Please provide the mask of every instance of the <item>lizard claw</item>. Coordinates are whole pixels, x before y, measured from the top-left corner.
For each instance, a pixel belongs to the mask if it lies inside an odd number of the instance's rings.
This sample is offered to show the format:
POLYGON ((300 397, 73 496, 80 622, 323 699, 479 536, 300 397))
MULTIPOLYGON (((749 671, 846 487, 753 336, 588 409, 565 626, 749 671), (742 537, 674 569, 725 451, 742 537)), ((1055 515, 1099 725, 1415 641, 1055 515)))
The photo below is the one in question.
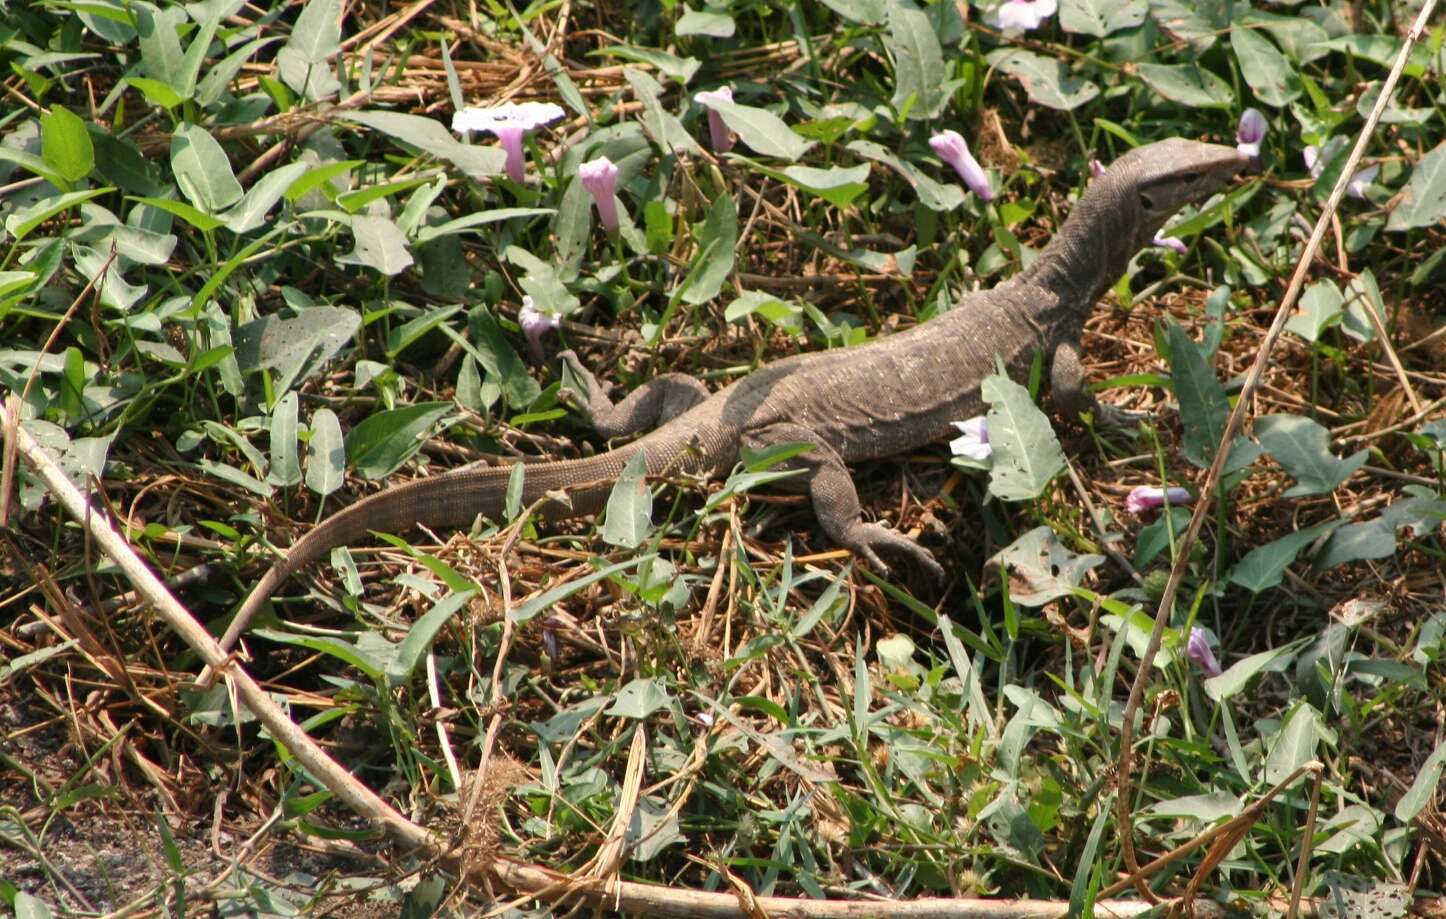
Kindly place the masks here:
POLYGON ((859 522, 840 542, 856 554, 862 557, 881 575, 887 575, 891 569, 878 556, 876 549, 883 549, 910 558, 927 571, 936 582, 942 582, 945 578, 945 572, 930 552, 908 537, 879 523, 865 523, 859 522))
POLYGON ((1126 409, 1111 404, 1100 402, 1094 410, 1094 420, 1097 427, 1103 430, 1127 432, 1137 427, 1141 423, 1151 418, 1151 413, 1126 409))

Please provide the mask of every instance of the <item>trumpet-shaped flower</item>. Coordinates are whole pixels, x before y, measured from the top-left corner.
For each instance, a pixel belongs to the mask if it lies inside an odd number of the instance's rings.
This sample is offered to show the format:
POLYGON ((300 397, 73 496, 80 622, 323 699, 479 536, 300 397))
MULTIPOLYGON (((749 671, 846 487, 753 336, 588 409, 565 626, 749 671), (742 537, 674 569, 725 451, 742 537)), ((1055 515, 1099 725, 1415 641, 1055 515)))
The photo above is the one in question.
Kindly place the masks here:
POLYGON ((542 338, 546 333, 559 327, 561 317, 537 309, 531 296, 524 295, 518 315, 518 322, 526 339, 529 353, 535 362, 543 359, 542 338))
POLYGON ((553 103, 526 102, 522 103, 507 103, 490 107, 468 107, 454 113, 452 124, 453 130, 462 133, 473 131, 487 131, 496 135, 506 154, 506 172, 515 181, 521 183, 525 177, 525 164, 523 140, 526 133, 564 116, 564 109, 553 103))
POLYGON ((1220 676, 1222 669, 1211 647, 1205 630, 1198 627, 1193 627, 1188 638, 1186 652, 1188 657, 1201 671, 1207 677, 1220 676))
POLYGON ((954 169, 969 189, 986 202, 993 200, 994 194, 987 175, 976 159, 972 155, 965 140, 957 131, 946 130, 931 137, 929 143, 931 148, 939 158, 954 169))
POLYGON ((951 441, 949 446, 952 453, 977 462, 987 461, 993 452, 988 440, 986 416, 980 415, 961 422, 951 422, 954 427, 962 432, 962 436, 951 441))
POLYGON ((1057 10, 1057 0, 1006 0, 989 15, 990 24, 1003 31, 1024 31, 1036 29, 1057 10))
POLYGON ((732 148, 734 142, 733 137, 722 117, 711 105, 716 101, 733 102, 732 87, 724 86, 715 90, 698 92, 693 100, 706 108, 710 134, 710 141, 713 151, 720 154, 726 152, 732 148))
POLYGON ((619 227, 619 221, 615 191, 619 172, 617 166, 604 156, 579 165, 579 176, 584 188, 593 196, 600 222, 609 233, 616 232, 619 227))
POLYGON ((1152 240, 1152 245, 1173 250, 1180 254, 1185 254, 1188 250, 1188 245, 1183 241, 1178 238, 1165 236, 1158 231, 1152 240))
POLYGON ((1158 486, 1137 486, 1131 490, 1126 499, 1126 507, 1129 512, 1137 515, 1149 510, 1168 504, 1174 505, 1190 503, 1193 499, 1189 491, 1182 487, 1162 488, 1158 486))
POLYGON ((1267 131, 1268 126, 1265 116, 1258 109, 1248 108, 1242 114, 1238 124, 1236 138, 1238 151, 1254 160, 1259 160, 1261 144, 1267 131))

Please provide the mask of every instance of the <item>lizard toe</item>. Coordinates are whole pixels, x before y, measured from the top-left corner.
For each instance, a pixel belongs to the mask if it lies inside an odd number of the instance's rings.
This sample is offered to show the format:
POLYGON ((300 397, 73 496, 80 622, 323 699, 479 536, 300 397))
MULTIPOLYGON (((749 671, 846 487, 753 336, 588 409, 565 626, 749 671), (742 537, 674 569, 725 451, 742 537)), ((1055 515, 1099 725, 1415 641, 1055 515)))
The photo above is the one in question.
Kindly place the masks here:
POLYGON ((876 550, 885 550, 914 560, 936 580, 944 580, 945 571, 933 557, 930 552, 908 537, 879 523, 864 523, 860 522, 852 531, 844 542, 851 550, 865 558, 881 574, 888 574, 889 568, 879 558, 876 550))

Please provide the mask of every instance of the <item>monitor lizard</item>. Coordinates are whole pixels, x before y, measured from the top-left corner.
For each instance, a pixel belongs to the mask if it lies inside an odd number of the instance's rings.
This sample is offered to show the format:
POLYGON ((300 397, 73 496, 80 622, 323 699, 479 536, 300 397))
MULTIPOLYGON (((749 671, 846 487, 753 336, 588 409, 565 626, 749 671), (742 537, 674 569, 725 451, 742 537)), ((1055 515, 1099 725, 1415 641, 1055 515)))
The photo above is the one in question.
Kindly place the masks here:
MULTIPOLYGON (((970 294, 952 309, 908 330, 852 347, 796 355, 767 364, 713 393, 687 374, 669 373, 649 381, 615 405, 571 352, 562 355, 586 390, 577 400, 600 434, 612 438, 649 431, 639 439, 593 457, 526 465, 521 499, 527 505, 558 489, 567 491, 571 503, 547 502, 540 512, 543 519, 560 519, 599 512, 628 460, 642 450, 649 475, 673 472, 710 477, 724 476, 739 460, 741 446, 756 450, 784 442, 809 442, 814 448, 787 462, 800 471, 822 529, 833 540, 885 571, 878 549, 912 559, 938 577, 943 571, 927 550, 896 530, 861 519, 860 501, 845 463, 893 455, 947 437, 953 423, 981 412, 980 384, 1001 358, 1014 376, 1025 373, 1037 352, 1047 357, 1053 403, 1066 418, 1103 409, 1087 386, 1078 350, 1083 320, 1172 213, 1223 188, 1249 161, 1234 148, 1175 138, 1140 147, 1120 157, 1082 193, 1060 231, 1025 270, 994 288, 970 294)), ((491 466, 448 473, 387 488, 333 514, 306 534, 256 582, 222 637, 221 646, 230 649, 262 605, 284 580, 331 549, 376 532, 398 532, 420 525, 437 528, 469 527, 478 516, 501 517, 511 466, 491 466)))

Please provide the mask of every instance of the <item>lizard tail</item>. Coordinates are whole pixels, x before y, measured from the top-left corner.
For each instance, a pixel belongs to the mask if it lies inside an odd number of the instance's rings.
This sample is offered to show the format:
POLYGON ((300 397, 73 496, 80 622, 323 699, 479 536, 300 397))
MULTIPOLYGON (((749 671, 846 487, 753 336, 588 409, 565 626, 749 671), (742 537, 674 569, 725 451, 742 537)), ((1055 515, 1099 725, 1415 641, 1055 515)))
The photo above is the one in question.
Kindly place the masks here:
MULTIPOLYGON (((423 523, 440 529, 469 527, 479 514, 495 520, 502 518, 506 491, 512 470, 510 465, 460 471, 433 478, 419 479, 380 491, 328 517, 304 535, 265 574, 247 596, 219 642, 223 651, 230 650, 269 597, 289 578, 337 546, 349 544, 373 532, 401 533, 423 523)), ((590 458, 528 465, 524 476, 522 502, 525 507, 552 491, 565 488, 572 505, 549 501, 540 511, 544 519, 555 520, 592 513, 600 510, 629 457, 638 450, 639 442, 590 458)))

